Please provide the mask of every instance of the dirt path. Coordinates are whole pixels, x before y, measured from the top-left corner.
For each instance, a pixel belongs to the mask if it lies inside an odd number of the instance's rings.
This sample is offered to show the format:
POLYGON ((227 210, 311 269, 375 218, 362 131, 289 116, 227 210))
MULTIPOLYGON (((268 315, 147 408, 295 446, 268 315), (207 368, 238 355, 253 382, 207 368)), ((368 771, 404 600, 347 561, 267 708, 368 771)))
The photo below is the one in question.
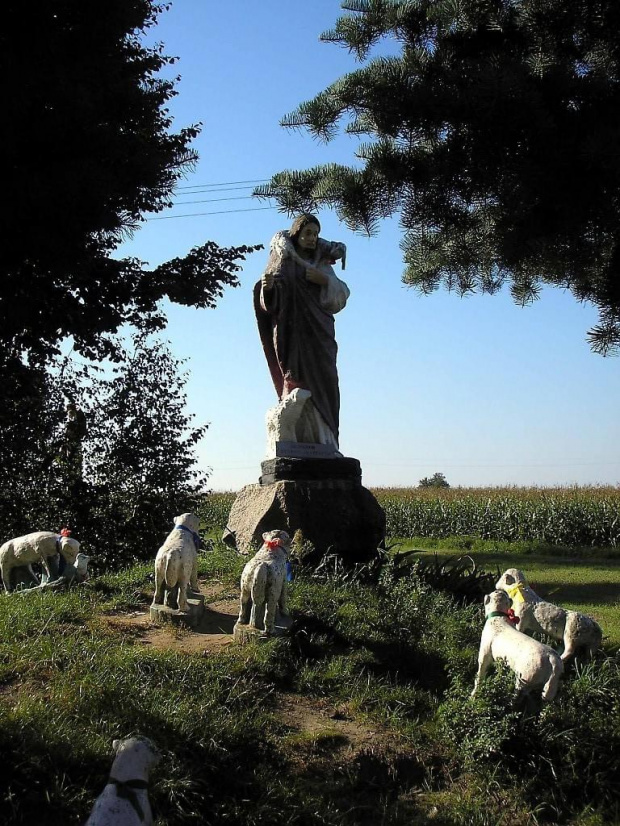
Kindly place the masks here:
MULTIPOLYGON (((206 656, 215 654, 234 643, 232 633, 238 614, 239 596, 221 583, 211 580, 199 582, 200 591, 205 597, 205 613, 198 628, 190 629, 169 625, 157 625, 151 621, 147 603, 138 611, 117 613, 105 617, 105 621, 116 630, 121 630, 132 636, 137 644, 174 652, 206 656)), ((375 750, 380 742, 394 741, 393 735, 388 736, 380 727, 366 725, 355 719, 345 707, 335 707, 326 700, 291 694, 278 693, 277 697, 280 720, 290 729, 290 735, 294 740, 296 735, 303 739, 308 749, 321 751, 329 743, 329 751, 339 751, 349 759, 362 752, 375 750)))
POLYGON ((199 583, 200 591, 205 597, 205 612, 199 626, 192 630, 172 625, 158 625, 152 622, 149 615, 149 605, 145 605, 141 610, 128 613, 117 613, 106 617, 106 621, 115 628, 125 630, 133 635, 139 644, 163 650, 170 650, 182 653, 207 655, 218 652, 233 642, 233 628, 238 616, 239 604, 238 594, 228 592, 222 584, 210 581, 199 583))

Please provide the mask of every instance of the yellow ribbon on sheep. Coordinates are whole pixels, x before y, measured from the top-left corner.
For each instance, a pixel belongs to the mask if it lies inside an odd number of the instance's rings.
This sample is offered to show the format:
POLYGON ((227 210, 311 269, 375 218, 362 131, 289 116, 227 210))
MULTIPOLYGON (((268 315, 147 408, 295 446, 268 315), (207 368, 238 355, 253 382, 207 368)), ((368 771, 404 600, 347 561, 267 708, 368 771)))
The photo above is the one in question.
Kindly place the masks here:
POLYGON ((513 602, 526 602, 523 592, 525 588, 529 587, 526 581, 520 582, 512 586, 504 587, 507 593, 513 602))

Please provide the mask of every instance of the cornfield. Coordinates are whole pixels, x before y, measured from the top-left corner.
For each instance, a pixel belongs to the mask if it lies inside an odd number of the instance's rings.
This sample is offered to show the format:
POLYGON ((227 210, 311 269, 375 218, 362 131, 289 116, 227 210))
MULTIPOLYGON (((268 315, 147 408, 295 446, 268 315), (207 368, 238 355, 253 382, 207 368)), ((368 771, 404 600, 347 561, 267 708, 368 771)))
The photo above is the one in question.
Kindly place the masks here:
MULTIPOLYGON (((620 487, 575 487, 560 488, 379 488, 372 491, 387 514, 387 536, 410 537, 416 536, 441 538, 465 535, 500 541, 539 541, 552 545, 580 547, 620 547, 620 487)), ((201 513, 204 524, 213 529, 224 529, 235 493, 213 493, 206 498, 201 513)))
POLYGON ((419 536, 441 538, 450 536, 469 535, 497 541, 537 540, 552 545, 582 547, 620 547, 620 487, 515 488, 377 489, 373 491, 387 515, 387 535, 405 537, 419 536))

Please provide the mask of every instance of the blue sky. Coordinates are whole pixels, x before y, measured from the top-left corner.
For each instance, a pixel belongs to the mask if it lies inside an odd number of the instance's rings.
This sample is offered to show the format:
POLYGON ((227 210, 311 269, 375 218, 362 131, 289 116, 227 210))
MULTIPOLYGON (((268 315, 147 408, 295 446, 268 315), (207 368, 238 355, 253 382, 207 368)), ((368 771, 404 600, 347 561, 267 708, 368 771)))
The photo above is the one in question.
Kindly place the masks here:
MULTIPOLYGON (((424 298, 403 286, 398 218, 383 223, 380 233, 371 239, 350 233, 331 211, 321 212, 322 237, 347 243, 347 268, 343 276, 352 291, 348 306, 336 317, 341 395, 341 451, 360 460, 366 486, 411 485, 439 470, 452 485, 620 484, 620 360, 592 355, 585 339, 586 330, 597 321, 596 308, 578 303, 569 292, 547 289, 532 307, 515 307, 508 293, 462 299, 442 291, 424 298)), ((281 169, 299 169, 322 162, 351 162, 358 141, 346 135, 322 145, 303 132, 284 130, 278 120, 357 64, 344 48, 319 42, 319 33, 332 27, 341 10, 336 0, 306 3, 283 0, 212 2, 177 0, 151 35, 180 60, 173 68, 182 76, 171 109, 177 128, 201 121, 204 129, 194 145, 201 157, 195 171, 179 186, 228 190, 216 193, 178 188, 177 205, 160 220, 149 220, 118 252, 157 265, 211 239, 223 246, 262 243, 267 248, 272 234, 291 225, 289 218, 255 200, 213 201, 249 195, 252 189, 229 189, 233 182, 266 179, 281 169), (226 214, 167 217, 223 210, 226 214)), ((165 334, 177 357, 189 359, 188 404, 198 423, 211 423, 199 450, 201 465, 212 469, 210 484, 216 490, 233 490, 258 480, 265 447, 264 415, 276 400, 255 327, 250 293, 266 262, 267 250, 250 255, 241 274, 241 287, 227 290, 215 311, 168 307, 169 325, 165 334)))

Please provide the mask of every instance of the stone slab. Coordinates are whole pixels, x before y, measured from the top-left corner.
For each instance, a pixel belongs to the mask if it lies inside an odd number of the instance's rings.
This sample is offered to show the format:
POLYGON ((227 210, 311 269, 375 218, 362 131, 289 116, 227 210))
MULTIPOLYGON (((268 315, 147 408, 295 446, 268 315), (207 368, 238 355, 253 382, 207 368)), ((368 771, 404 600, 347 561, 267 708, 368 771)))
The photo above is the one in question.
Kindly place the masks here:
POLYGON ((376 558, 378 547, 385 537, 385 514, 372 493, 357 482, 332 480, 282 480, 269 484, 248 485, 239 491, 231 509, 223 540, 243 554, 255 553, 261 545, 263 532, 271 530, 284 530, 301 541, 293 545, 293 552, 303 564, 317 565, 326 554, 336 554, 347 564, 365 563, 376 558))
POLYGON ((234 627, 233 632, 233 637, 236 642, 243 644, 255 641, 262 642, 272 638, 284 636, 289 630, 293 623, 292 617, 288 616, 279 616, 275 624, 273 635, 266 635, 264 631, 253 626, 237 622, 234 627))
POLYGON ((322 458, 303 458, 277 457, 261 462, 261 469, 262 473, 259 481, 261 485, 268 485, 280 481, 319 481, 336 480, 361 485, 361 466, 357 459, 344 457, 322 458))
POLYGON ((287 441, 277 441, 275 447, 276 458, 280 457, 285 458, 339 458, 339 455, 333 445, 287 441))
POLYGON ((193 628, 198 626, 205 612, 204 595, 193 594, 188 599, 189 612, 184 612, 164 605, 156 604, 152 604, 149 611, 150 619, 157 624, 170 624, 187 626, 193 628))

